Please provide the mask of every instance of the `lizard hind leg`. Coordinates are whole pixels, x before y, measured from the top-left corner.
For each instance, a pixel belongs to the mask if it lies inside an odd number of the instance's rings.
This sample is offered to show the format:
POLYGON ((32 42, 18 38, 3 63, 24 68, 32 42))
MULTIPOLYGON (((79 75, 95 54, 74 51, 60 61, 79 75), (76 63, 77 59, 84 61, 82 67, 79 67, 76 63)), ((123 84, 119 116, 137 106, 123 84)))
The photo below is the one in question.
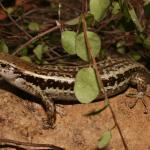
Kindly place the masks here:
POLYGON ((129 97, 134 98, 134 102, 133 100, 132 102, 128 104, 129 108, 133 108, 135 106, 139 99, 140 100, 141 100, 144 106, 144 109, 145 107, 144 113, 148 113, 148 109, 146 103, 144 99, 144 95, 146 95, 147 88, 147 84, 145 78, 145 76, 144 76, 139 73, 140 74, 133 75, 130 81, 130 82, 132 85, 136 85, 137 89, 137 92, 135 93, 130 93, 126 95, 129 97))
POLYGON ((44 106, 47 116, 47 120, 44 120, 43 128, 45 129, 54 128, 54 124, 56 120, 56 110, 55 105, 52 98, 47 97, 46 95, 42 94, 41 97, 42 102, 44 106))

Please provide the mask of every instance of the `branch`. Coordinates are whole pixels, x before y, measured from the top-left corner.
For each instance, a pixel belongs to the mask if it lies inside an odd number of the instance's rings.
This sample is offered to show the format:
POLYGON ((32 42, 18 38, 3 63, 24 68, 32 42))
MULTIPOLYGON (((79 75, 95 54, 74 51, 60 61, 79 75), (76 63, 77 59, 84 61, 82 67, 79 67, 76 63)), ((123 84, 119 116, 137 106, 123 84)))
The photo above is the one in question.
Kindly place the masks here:
POLYGON ((25 36, 26 34, 29 39, 33 37, 23 29, 11 16, 12 15, 9 15, 7 11, 6 10, 6 9, 0 1, 0 5, 3 10, 7 15, 8 17, 12 22, 16 27, 17 25, 17 28, 23 32, 24 32, 25 36))
MULTIPOLYGON (((104 88, 104 86, 102 80, 100 76, 100 74, 98 70, 97 64, 95 58, 93 56, 92 51, 92 47, 90 45, 87 34, 87 27, 85 18, 85 14, 83 14, 82 17, 82 26, 84 34, 85 41, 88 51, 88 53, 91 58, 93 67, 95 71, 98 83, 98 84, 102 89, 104 93, 105 99, 109 103, 107 94, 104 88)), ((110 104, 108 106, 110 110, 113 117, 113 119, 115 123, 115 124, 117 127, 123 143, 125 150, 128 150, 128 147, 125 141, 123 136, 119 125, 116 118, 115 113, 114 113, 112 108, 110 104)))
POLYGON ((39 144, 26 142, 22 142, 8 139, 0 139, 0 147, 7 147, 5 146, 18 148, 25 149, 32 149, 37 150, 35 149, 40 150, 63 150, 65 149, 49 144, 39 144))
POLYGON ((19 52, 19 51, 27 46, 32 43, 32 42, 37 40, 47 34, 60 28, 61 25, 59 24, 49 29, 44 32, 38 34, 22 45, 18 48, 16 50, 13 54, 14 55, 19 52))

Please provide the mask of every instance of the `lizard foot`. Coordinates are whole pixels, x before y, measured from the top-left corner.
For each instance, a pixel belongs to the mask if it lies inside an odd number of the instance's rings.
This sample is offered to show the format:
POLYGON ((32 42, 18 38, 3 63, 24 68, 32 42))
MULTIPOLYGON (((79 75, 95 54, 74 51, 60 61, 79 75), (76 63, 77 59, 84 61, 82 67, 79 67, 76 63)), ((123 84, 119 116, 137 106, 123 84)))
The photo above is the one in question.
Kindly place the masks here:
POLYGON ((130 109, 134 108, 138 101, 139 100, 141 100, 144 106, 144 113, 147 114, 148 113, 148 109, 146 103, 144 99, 144 93, 143 92, 140 92, 136 93, 130 93, 125 96, 133 98, 135 98, 131 100, 133 101, 130 101, 126 102, 126 104, 130 109))
POLYGON ((52 129, 53 129, 57 126, 54 125, 56 117, 57 112, 60 116, 61 117, 65 116, 66 115, 63 110, 63 106, 58 104, 55 104, 55 106, 48 105, 52 107, 47 108, 46 111, 48 118, 49 119, 44 118, 42 119, 43 121, 43 129, 45 129, 46 130, 51 128, 52 129), (52 112, 52 110, 55 110, 55 113, 52 112))
POLYGON ((55 128, 54 124, 56 120, 56 111, 55 104, 53 102, 49 102, 49 103, 50 104, 46 105, 46 109, 47 117, 48 117, 47 122, 45 119, 45 128, 43 129, 50 129, 48 128, 54 129, 55 128))
POLYGON ((44 95, 42 95, 42 99, 43 105, 45 109, 47 116, 48 119, 46 121, 44 118, 43 124, 44 122, 43 127, 45 129, 50 129, 48 128, 54 129, 55 128, 54 124, 56 120, 56 108, 54 103, 53 100, 44 95))
POLYGON ((42 127, 44 130, 53 129, 55 128, 54 124, 51 124, 48 119, 44 118, 42 120, 42 127))
POLYGON ((61 104, 56 104, 56 113, 60 115, 60 117, 66 116, 66 113, 64 111, 64 106, 60 105, 61 104))

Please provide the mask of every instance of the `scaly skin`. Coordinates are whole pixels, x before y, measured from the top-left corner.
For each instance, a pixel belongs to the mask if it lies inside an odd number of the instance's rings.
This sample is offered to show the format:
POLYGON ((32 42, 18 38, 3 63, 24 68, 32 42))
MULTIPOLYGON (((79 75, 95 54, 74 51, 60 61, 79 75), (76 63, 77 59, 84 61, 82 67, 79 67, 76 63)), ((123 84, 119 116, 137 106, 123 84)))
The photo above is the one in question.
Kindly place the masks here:
MULTIPOLYGON (((51 66, 48 68, 41 67, 25 62, 17 57, 8 54, 0 53, 0 74, 6 81, 19 88, 27 92, 40 98, 45 106, 48 116, 49 120, 49 124, 52 125, 55 121, 55 109, 53 101, 57 100, 70 101, 76 101, 76 99, 73 88, 74 88, 75 76, 78 70, 84 67, 86 67, 89 65, 77 66, 51 66)), ((144 96, 145 92, 150 91, 150 74, 146 68, 142 65, 126 57, 114 56, 103 61, 99 61, 97 65, 101 71, 101 75, 100 75, 104 85, 104 88, 109 98, 110 97, 116 95, 122 92, 127 89, 130 84, 136 85, 138 93, 141 93, 136 95, 144 96)), ((101 90, 99 98, 105 98, 103 93, 101 90)))

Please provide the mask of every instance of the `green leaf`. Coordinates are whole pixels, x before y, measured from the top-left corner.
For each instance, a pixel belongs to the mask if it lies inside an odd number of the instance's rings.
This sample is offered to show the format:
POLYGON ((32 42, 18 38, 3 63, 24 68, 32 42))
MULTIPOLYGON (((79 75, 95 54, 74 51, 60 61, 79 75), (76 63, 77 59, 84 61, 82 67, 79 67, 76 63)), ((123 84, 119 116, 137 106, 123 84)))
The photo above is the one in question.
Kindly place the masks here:
POLYGON ((31 58, 27 56, 23 56, 19 58, 27 62, 32 62, 31 58))
POLYGON ((125 54, 125 50, 126 51, 124 47, 119 47, 121 48, 117 48, 117 52, 121 54, 125 54))
MULTIPOLYGON (((79 57, 84 60, 87 61, 89 60, 88 51, 86 46, 84 37, 84 33, 83 32, 79 34, 76 39, 76 52, 79 57)), ((93 51, 92 52, 93 56, 95 57, 99 54, 101 47, 101 41, 99 37, 96 33, 88 31, 87 30, 87 35, 89 43, 93 51)))
POLYGON ((142 26, 141 25, 135 12, 134 8, 133 8, 129 10, 129 13, 131 18, 133 22, 136 26, 138 31, 142 32, 143 30, 142 26))
POLYGON ((133 51, 131 54, 132 58, 136 61, 138 61, 141 57, 141 55, 137 52, 133 51))
POLYGON ((61 37, 61 41, 62 45, 66 52, 67 52, 72 55, 72 54, 76 54, 75 48, 76 34, 75 32, 71 31, 64 31, 63 33, 62 31, 61 37))
POLYGON ((8 14, 12 14, 14 11, 15 10, 14 7, 8 7, 6 10, 6 11, 8 14))
MULTIPOLYGON (((124 17, 125 17, 123 20, 123 21, 125 24, 125 25, 129 23, 130 23, 131 19, 129 12, 128 3, 127 3, 123 0, 119 0, 119 4, 124 17)), ((130 25, 129 24, 129 26, 130 26, 130 25)), ((128 26, 127 25, 127 27, 128 27, 128 26)), ((125 28, 126 28, 126 27, 125 26, 125 28)))
POLYGON ((112 1, 112 8, 113 6, 112 13, 113 15, 114 13, 114 15, 120 12, 120 6, 118 2, 114 1, 113 3, 112 1))
POLYGON ((4 40, 0 40, 0 52, 4 52, 8 53, 9 50, 7 45, 6 44, 4 40))
POLYGON ((117 48, 124 47, 125 45, 125 41, 121 40, 122 41, 118 41, 116 45, 117 48))
POLYGON ((99 138, 98 144, 98 148, 101 149, 105 148, 107 146, 111 139, 112 138, 111 131, 106 131, 106 133, 105 131, 100 139, 99 138))
POLYGON ((90 13, 94 15, 96 21, 101 21, 99 20, 103 19, 104 15, 105 15, 106 11, 110 4, 110 0, 90 0, 90 5, 89 3, 90 7, 90 13))
POLYGON ((23 48, 21 51, 21 56, 25 56, 28 55, 28 48, 23 48))
POLYGON ((88 68, 84 68, 78 71, 77 75, 76 76, 74 88, 75 95, 80 102, 83 103, 89 103, 93 101, 98 96, 99 92, 99 87, 97 81, 97 80, 94 69, 90 67, 88 68))
POLYGON ((143 43, 144 48, 149 49, 150 51, 150 36, 146 38, 143 43))
POLYGON ((43 50, 43 45, 41 44, 37 45, 33 50, 33 51, 35 55, 38 59, 39 60, 43 59, 42 58, 43 50))
POLYGON ((28 28, 32 31, 39 31, 40 27, 40 25, 39 24, 35 22, 31 22, 30 24, 29 22, 28 28))
POLYGON ((65 22, 66 25, 77 25, 80 21, 80 17, 77 17, 75 18, 65 22))
POLYGON ((116 48, 117 46, 117 51, 121 54, 125 54, 125 41, 119 41, 118 43, 117 41, 116 48))

